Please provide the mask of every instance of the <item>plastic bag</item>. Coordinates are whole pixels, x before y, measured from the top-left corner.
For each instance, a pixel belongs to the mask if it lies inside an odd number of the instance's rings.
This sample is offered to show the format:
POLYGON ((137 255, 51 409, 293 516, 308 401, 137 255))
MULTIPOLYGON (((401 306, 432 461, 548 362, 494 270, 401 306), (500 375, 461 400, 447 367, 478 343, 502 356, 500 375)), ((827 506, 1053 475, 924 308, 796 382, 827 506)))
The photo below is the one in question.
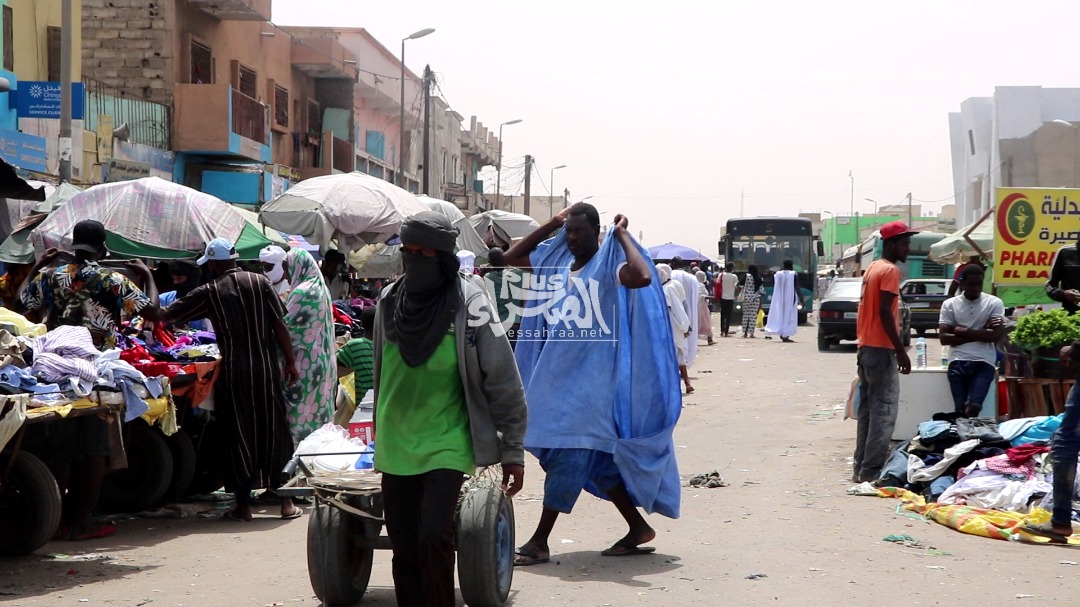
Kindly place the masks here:
POLYGON ((300 456, 304 463, 314 470, 329 472, 337 472, 354 468, 361 454, 367 450, 362 440, 350 436, 346 429, 332 423, 328 423, 313 432, 301 441, 294 452, 294 457, 300 456), (323 453, 347 453, 344 455, 319 455, 323 453))
POLYGON ((756 318, 756 329, 764 329, 765 323, 765 315, 763 309, 759 309, 756 318))

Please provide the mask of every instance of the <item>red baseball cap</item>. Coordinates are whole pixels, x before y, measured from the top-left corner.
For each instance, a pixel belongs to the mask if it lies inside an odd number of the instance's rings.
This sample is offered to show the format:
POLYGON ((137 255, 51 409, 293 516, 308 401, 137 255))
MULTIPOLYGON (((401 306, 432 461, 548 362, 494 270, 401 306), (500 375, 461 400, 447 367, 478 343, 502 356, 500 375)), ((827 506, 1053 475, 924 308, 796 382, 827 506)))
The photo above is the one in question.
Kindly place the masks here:
POLYGON ((919 233, 918 231, 909 229, 907 225, 901 221, 894 221, 882 225, 879 229, 882 240, 887 240, 898 237, 907 235, 911 235, 919 233))

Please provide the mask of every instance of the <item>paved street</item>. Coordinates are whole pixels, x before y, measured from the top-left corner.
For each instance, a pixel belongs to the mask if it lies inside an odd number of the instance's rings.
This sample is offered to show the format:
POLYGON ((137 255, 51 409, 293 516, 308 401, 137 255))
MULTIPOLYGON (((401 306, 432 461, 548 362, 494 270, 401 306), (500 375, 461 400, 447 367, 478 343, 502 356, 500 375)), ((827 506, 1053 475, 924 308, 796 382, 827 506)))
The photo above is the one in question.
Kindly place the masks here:
MULTIPOLYGON (((674 521, 654 516, 656 555, 607 559, 598 553, 624 534, 613 506, 584 496, 573 515, 561 519, 553 536, 552 563, 516 570, 511 604, 518 607, 548 605, 1000 605, 1075 605, 1078 568, 1079 554, 1067 548, 1037 547, 979 538, 893 513, 898 503, 883 499, 846 496, 855 422, 843 420, 839 410, 854 370, 854 345, 819 354, 814 343, 815 327, 801 327, 796 343, 728 338, 703 349, 692 373, 698 391, 687 400, 676 438, 683 478, 716 469, 731 486, 713 489, 684 489, 682 518, 674 521), (931 553, 881 541, 888 534, 909 534, 947 554, 931 553)), ((306 519, 285 522, 268 515, 250 524, 202 520, 136 520, 123 523, 116 537, 82 544, 52 543, 31 557, 0 562, 0 601, 15 606, 118 606, 317 605, 308 581, 305 560, 306 519), (55 552, 101 552, 111 559, 97 562, 54 562, 41 555, 55 552)), ((531 460, 524 492, 515 500, 519 542, 528 536, 539 515, 542 473, 531 460)), ((379 553, 365 605, 393 605, 389 553, 379 553)), ((936 339, 930 338, 930 360, 938 354, 936 339)))

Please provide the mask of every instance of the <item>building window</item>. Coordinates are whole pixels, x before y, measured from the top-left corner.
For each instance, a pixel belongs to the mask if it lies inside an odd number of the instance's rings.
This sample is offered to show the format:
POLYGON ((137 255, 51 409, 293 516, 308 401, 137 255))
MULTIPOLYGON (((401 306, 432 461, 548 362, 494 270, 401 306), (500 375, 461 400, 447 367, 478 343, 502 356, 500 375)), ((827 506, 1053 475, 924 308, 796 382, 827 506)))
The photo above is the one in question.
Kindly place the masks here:
POLYGON ((255 71, 243 65, 239 65, 238 71, 239 71, 237 88, 240 92, 249 97, 254 99, 258 99, 257 88, 257 75, 255 71))
POLYGON ((3 18, 3 66, 6 71, 14 71, 13 27, 13 9, 9 6, 4 6, 2 14, 3 18))
POLYGON ((61 78, 61 28, 54 26, 47 26, 47 81, 58 82, 61 78))
POLYGON ((447 181, 448 159, 448 152, 443 151, 442 156, 442 161, 441 182, 445 184, 447 181))
POLYGON ((191 68, 190 75, 190 82, 194 84, 213 84, 213 64, 212 51, 210 47, 201 43, 191 40, 190 64, 191 68))
POLYGON ((280 86, 275 86, 274 111, 274 118, 277 125, 288 128, 289 123, 289 94, 288 90, 280 86))
POLYGON ((319 110, 319 104, 308 98, 308 133, 318 134, 323 132, 323 118, 321 113, 319 110))
POLYGON ((385 152, 385 137, 383 133, 378 131, 366 130, 366 142, 365 146, 368 154, 380 160, 386 161, 385 152))
POLYGON ((968 134, 970 155, 975 155, 976 151, 975 150, 975 143, 974 139, 973 130, 968 129, 968 134))

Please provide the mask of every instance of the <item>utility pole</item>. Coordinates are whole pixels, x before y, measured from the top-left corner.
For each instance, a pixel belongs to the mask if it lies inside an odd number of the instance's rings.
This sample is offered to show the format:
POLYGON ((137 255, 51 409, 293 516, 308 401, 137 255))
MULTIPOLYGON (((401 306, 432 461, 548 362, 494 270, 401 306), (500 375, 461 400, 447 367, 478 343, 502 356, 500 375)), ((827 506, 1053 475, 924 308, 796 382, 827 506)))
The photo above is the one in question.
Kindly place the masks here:
POLYGON ((570 198, 570 194, 568 188, 564 188, 564 193, 563 197, 564 199, 564 203, 563 207, 564 209, 568 207, 568 203, 570 198))
POLYGON ((532 155, 525 155, 524 197, 523 210, 525 216, 529 216, 530 212, 531 178, 532 166, 532 155))
POLYGON ((72 33, 73 29, 72 0, 62 0, 61 29, 61 40, 60 93, 61 97, 60 110, 60 122, 58 147, 59 165, 59 178, 62 183, 71 181, 72 143, 72 33))
POLYGON ((423 128, 423 193, 430 197, 430 117, 430 95, 433 75, 430 69, 430 65, 425 65, 423 88, 424 121, 423 128))
POLYGON ((907 198, 908 220, 908 226, 910 230, 913 226, 912 205, 912 192, 908 192, 906 198, 907 198))

